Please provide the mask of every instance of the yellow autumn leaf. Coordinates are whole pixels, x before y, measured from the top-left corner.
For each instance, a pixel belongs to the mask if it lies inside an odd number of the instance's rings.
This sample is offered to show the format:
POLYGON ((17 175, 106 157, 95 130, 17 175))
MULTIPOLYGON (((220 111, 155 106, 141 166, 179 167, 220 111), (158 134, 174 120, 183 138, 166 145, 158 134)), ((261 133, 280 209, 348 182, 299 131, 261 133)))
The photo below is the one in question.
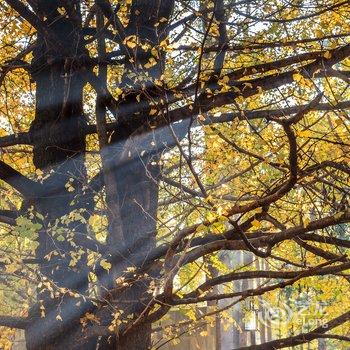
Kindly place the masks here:
POLYGON ((60 14, 63 16, 66 14, 66 11, 64 7, 59 7, 57 10, 59 13, 60 14))
POLYGON ((339 120, 338 118, 335 122, 335 124, 338 126, 343 124, 343 120, 339 118, 339 120))
POLYGON ((115 90, 115 92, 118 97, 123 94, 123 90, 121 88, 117 87, 115 90))
POLYGON ((91 265, 92 267, 95 261, 95 257, 94 253, 89 253, 87 259, 87 266, 91 267, 91 265))
POLYGON ((316 29, 315 32, 317 38, 320 38, 324 36, 323 31, 320 29, 316 29))
POLYGON ((244 101, 244 97, 241 95, 237 97, 236 96, 235 101, 239 103, 243 103, 244 101))
POLYGON ((196 232, 200 233, 202 232, 206 232, 208 228, 204 224, 200 224, 196 229, 196 232))
POLYGON ((147 69, 148 69, 156 65, 157 64, 157 60, 156 62, 155 58, 151 57, 152 58, 149 58, 148 62, 143 66, 147 69))
POLYGON ((88 277, 89 281, 93 283, 97 281, 97 277, 93 272, 89 272, 89 273, 88 277))
POLYGON ((155 58, 159 59, 159 56, 158 51, 156 47, 154 47, 151 49, 151 53, 155 58))
POLYGON ((131 41, 127 41, 126 45, 130 48, 135 48, 137 44, 136 43, 131 41))
POLYGON ((230 80, 228 76, 227 75, 222 77, 220 82, 218 83, 222 82, 224 84, 228 84, 229 80, 230 80))
POLYGON ((106 270, 108 271, 110 270, 112 266, 111 263, 109 263, 106 259, 102 259, 100 263, 101 267, 106 270))
POLYGON ((330 59, 332 56, 330 52, 328 51, 326 51, 323 56, 327 59, 330 59))
POLYGON ((98 224, 101 219, 102 218, 98 215, 91 215, 89 218, 88 222, 90 226, 94 227, 94 226, 98 224))
POLYGON ((132 49, 136 47, 137 45, 137 39, 136 35, 132 35, 127 37, 126 37, 123 42, 123 44, 132 49))
POLYGON ((299 73, 294 73, 293 76, 293 80, 297 82, 301 81, 304 77, 299 73))
POLYGON ((297 136, 300 137, 304 137, 306 138, 311 136, 312 132, 309 130, 303 130, 301 131, 297 131, 297 136))
POLYGON ((303 220, 303 226, 306 227, 310 224, 311 221, 310 218, 307 218, 303 220))
POLYGON ((11 273, 9 274, 16 272, 18 270, 20 266, 16 263, 10 263, 12 264, 6 265, 6 269, 5 269, 7 273, 11 273))
POLYGON ((254 219, 251 224, 253 225, 251 226, 255 229, 260 229, 262 227, 261 222, 256 219, 254 219))
POLYGON ((344 215, 344 212, 340 212, 336 214, 335 213, 334 217, 337 221, 338 220, 344 215))

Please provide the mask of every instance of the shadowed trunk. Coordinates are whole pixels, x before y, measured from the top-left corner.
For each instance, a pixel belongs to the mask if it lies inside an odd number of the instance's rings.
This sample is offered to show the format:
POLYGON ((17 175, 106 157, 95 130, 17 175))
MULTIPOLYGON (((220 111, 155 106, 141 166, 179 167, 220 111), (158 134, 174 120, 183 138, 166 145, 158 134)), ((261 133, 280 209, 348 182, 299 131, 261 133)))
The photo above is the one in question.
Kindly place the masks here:
MULTIPOLYGON (((50 26, 49 33, 39 33, 31 67, 31 75, 36 84, 36 114, 30 130, 34 138, 34 165, 46 175, 53 173, 44 181, 45 191, 32 200, 32 204, 44 217, 43 228, 39 234, 39 245, 36 256, 45 262, 41 263, 40 271, 44 279, 52 280, 58 287, 69 289, 75 292, 84 293, 88 285, 85 252, 74 266, 71 262, 73 253, 77 250, 72 243, 77 242, 76 232, 82 235, 86 234, 86 227, 84 223, 74 220, 64 227, 63 240, 58 238, 53 231, 48 229, 49 225, 54 226, 56 220, 76 209, 91 209, 92 201, 85 199, 84 203, 78 203, 82 193, 82 186, 86 180, 86 170, 84 165, 85 137, 83 131, 85 123, 82 104, 82 94, 84 80, 71 57, 84 53, 78 32, 73 30, 75 24, 69 20, 59 16, 55 2, 39 1, 37 10, 50 26), (66 185, 69 181, 77 190, 73 194, 68 191, 66 185), (57 255, 50 255, 54 250, 58 251, 57 255), (71 202, 77 197, 76 203, 71 202)), ((80 300, 67 295, 55 295, 49 291, 42 292, 40 285, 38 291, 38 303, 30 309, 31 325, 26 331, 27 350, 70 349, 74 338, 81 331, 80 316, 91 307, 86 303, 76 304, 80 300)), ((83 344, 82 349, 94 348, 94 340, 89 344, 83 344)))
MULTIPOLYGON (((157 144, 155 135, 150 127, 153 118, 145 114, 142 119, 144 127, 139 131, 141 125, 137 125, 133 119, 124 121, 124 128, 113 135, 111 151, 115 159, 115 178, 118 197, 125 251, 122 257, 113 257, 118 261, 115 278, 122 274, 125 267, 142 266, 143 262, 156 244, 156 230, 158 199, 159 167, 159 159, 162 146, 157 144)), ((160 18, 170 18, 174 5, 174 0, 135 0, 132 4, 130 21, 125 31, 126 37, 136 35, 141 43, 148 43, 152 49, 168 36, 165 29, 166 23, 159 23, 160 18)), ((154 84, 154 80, 160 79, 164 71, 165 56, 164 52, 160 52, 155 64, 147 69, 147 63, 154 57, 150 49, 145 50, 138 47, 132 54, 134 59, 130 61, 130 53, 126 55, 124 66, 124 74, 121 84, 122 89, 138 89, 141 82, 130 77, 130 71, 136 76, 147 73, 150 78, 147 83, 149 93, 156 95, 159 91, 154 84)), ((148 291, 150 282, 146 280, 141 280, 122 293, 114 296, 114 303, 117 309, 123 311, 123 318, 132 315, 135 320, 144 310, 152 296, 148 291)), ((100 341, 100 348, 114 347, 119 350, 148 350, 151 346, 151 324, 141 324, 117 339, 105 338, 100 341)), ((122 107, 144 101, 150 97, 140 96, 130 93, 120 105, 122 107)), ((110 232, 110 244, 118 246, 117 238, 110 232)), ((158 137, 158 142, 163 140, 158 137)))

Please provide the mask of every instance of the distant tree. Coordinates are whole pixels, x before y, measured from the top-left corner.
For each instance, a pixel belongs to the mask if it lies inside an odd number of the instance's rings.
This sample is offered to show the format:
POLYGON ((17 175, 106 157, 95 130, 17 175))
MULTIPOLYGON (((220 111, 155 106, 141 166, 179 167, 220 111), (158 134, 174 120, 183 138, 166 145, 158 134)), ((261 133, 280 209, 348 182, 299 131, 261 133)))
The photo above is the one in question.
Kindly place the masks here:
POLYGON ((349 342, 349 278, 346 272, 350 267, 346 251, 350 246, 348 226, 350 120, 349 57, 350 10, 348 1, 332 0, 309 1, 199 0, 1 0, 1 29, 1 138, 0 282, 4 298, 0 326, 25 329, 27 349, 96 349, 141 350, 152 348, 152 327, 172 309, 183 310, 189 321, 166 328, 164 343, 225 311, 214 305, 204 316, 194 306, 227 298, 234 303, 256 296, 268 296, 288 286, 310 284, 315 299, 328 302, 327 324, 302 333, 302 329, 266 344, 251 346, 243 349, 275 349, 293 346, 323 337, 349 342), (232 272, 217 257, 222 250, 248 251, 267 262, 268 270, 239 266, 232 272), (233 290, 230 281, 258 278, 257 287, 241 291, 233 290))

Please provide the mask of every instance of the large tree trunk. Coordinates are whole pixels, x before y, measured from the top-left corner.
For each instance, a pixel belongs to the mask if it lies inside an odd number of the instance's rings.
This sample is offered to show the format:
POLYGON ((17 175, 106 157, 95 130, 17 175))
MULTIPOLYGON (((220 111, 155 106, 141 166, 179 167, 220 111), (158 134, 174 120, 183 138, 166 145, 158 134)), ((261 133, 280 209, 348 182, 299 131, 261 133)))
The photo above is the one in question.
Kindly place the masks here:
MULTIPOLYGON (((88 200, 83 203, 72 204, 74 197, 80 198, 82 182, 86 180, 86 172, 84 164, 85 138, 83 131, 85 123, 82 105, 82 94, 84 79, 74 66, 73 57, 79 56, 83 51, 79 35, 73 31, 73 22, 58 15, 56 1, 38 1, 37 11, 50 27, 49 33, 39 33, 32 63, 32 78, 36 83, 36 114, 30 130, 33 136, 34 150, 34 165, 46 174, 53 173, 44 181, 45 191, 33 199, 34 208, 44 216, 43 229, 39 234, 39 245, 36 256, 43 261, 40 271, 44 279, 51 280, 59 287, 82 293, 86 291, 88 284, 86 262, 83 255, 74 267, 69 265, 74 247, 68 240, 69 235, 75 234, 73 227, 81 233, 86 232, 85 224, 72 222, 63 235, 65 240, 57 240, 47 229, 49 224, 53 225, 56 220, 78 208, 88 209, 92 202, 88 200), (78 189, 74 194, 67 191, 66 186, 68 181, 78 189), (57 256, 52 256, 49 261, 46 257, 55 250, 60 252, 57 256)), ((76 306, 78 300, 69 296, 55 296, 47 290, 43 293, 40 286, 38 292, 38 302, 30 310, 31 326, 26 330, 27 350, 71 349, 74 337, 81 331, 79 319, 90 307, 86 303, 76 306)), ((84 344, 81 349, 89 349, 89 344, 84 344)), ((94 348, 93 340, 90 347, 94 348)), ((73 242, 77 238, 72 236, 73 242)))

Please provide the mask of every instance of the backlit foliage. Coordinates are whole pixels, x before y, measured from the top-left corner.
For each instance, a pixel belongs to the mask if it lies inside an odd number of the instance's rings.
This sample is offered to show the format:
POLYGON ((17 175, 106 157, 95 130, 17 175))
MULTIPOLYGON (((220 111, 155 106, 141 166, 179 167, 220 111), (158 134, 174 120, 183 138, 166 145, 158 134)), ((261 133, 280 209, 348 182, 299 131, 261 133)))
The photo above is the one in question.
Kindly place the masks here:
MULTIPOLYGON (((143 34, 149 29, 142 27, 139 34, 129 31, 130 19, 147 13, 147 1, 136 0, 102 1, 57 1, 58 18, 80 19, 74 28, 82 37, 86 57, 61 57, 71 65, 62 80, 81 73, 84 84, 83 101, 86 149, 81 155, 87 174, 67 174, 61 192, 71 196, 67 213, 51 220, 21 190, 26 184, 18 186, 3 165, 9 165, 45 193, 52 179, 61 171, 59 166, 36 167, 33 155, 36 139, 29 129, 35 119, 36 89, 32 65, 38 30, 47 25, 43 17, 39 26, 16 5, 21 5, 35 15, 35 1, 1 0, 0 91, 0 180, 0 312, 13 318, 0 317, 0 325, 22 328, 31 305, 38 305, 41 319, 47 317, 46 300, 76 299, 77 305, 90 301, 95 308, 78 316, 83 336, 89 335, 98 324, 102 335, 124 335, 138 323, 172 324, 167 312, 177 311, 183 316, 183 323, 163 327, 161 340, 154 344, 154 350, 171 340, 176 344, 183 333, 192 332, 203 323, 213 326, 218 312, 226 326, 240 327, 221 301, 263 303, 282 308, 287 304, 292 312, 292 317, 275 331, 277 349, 311 341, 311 349, 316 349, 318 333, 329 335, 328 344, 332 349, 347 349, 349 345, 349 242, 350 140, 350 40, 350 9, 348 0, 267 0, 263 1, 225 0, 166 0, 173 7, 169 18, 158 17, 152 28, 159 28, 155 44, 143 34), (121 152, 117 170, 137 158, 147 166, 159 166, 157 177, 146 171, 159 190, 156 217, 144 210, 155 222, 154 244, 140 262, 112 240, 116 230, 117 207, 123 205, 122 198, 114 207, 112 187, 108 187, 108 160, 114 152, 121 152), (40 237, 43 233, 58 245, 44 254, 45 263, 67 260, 67 271, 76 272, 87 266, 88 289, 83 292, 71 289, 41 271, 42 257, 38 256, 40 237), (138 280, 147 287, 140 300, 144 308, 135 314, 120 306, 117 298, 110 300, 107 295, 132 289, 138 280), (221 257, 228 251, 252 252, 249 264, 231 264, 221 257), (132 131, 124 140, 113 144, 113 137, 123 132, 125 125, 132 126, 132 131), (101 123, 96 112, 96 98, 101 100, 105 114, 101 123), (233 281, 251 280, 248 290, 240 290, 233 281), (91 194, 93 205, 88 207, 81 198, 91 194), (329 326, 321 331, 313 321, 320 320, 329 326), (112 287, 103 280, 106 275, 113 279, 112 287), (114 259, 118 254, 125 259, 117 264, 114 259), (106 66, 105 82, 99 75, 106 66), (102 40, 106 51, 101 53, 102 40)), ((0 338, 0 347, 9 348, 13 330, 2 328, 0 338)), ((137 243, 140 251, 149 234, 141 225, 137 243)), ((66 322, 58 306, 54 317, 58 324, 66 322)), ((43 30, 48 40, 56 40, 43 30)), ((206 336, 208 331, 201 329, 201 336, 206 336)), ((57 123, 63 123, 61 116, 57 116, 57 123)))

